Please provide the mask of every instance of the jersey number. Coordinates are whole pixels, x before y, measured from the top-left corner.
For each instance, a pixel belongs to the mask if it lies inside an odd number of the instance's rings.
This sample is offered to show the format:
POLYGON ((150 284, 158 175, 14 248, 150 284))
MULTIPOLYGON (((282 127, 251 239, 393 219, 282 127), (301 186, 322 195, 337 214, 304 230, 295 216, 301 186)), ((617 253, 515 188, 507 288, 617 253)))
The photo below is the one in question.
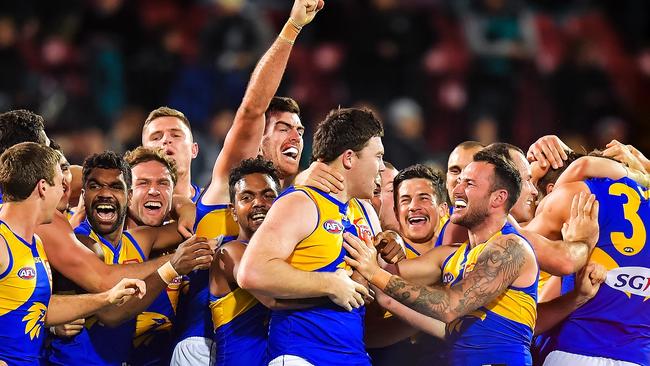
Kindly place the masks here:
POLYGON ((627 202, 623 204, 624 218, 632 225, 632 234, 629 238, 622 232, 610 232, 610 238, 615 248, 623 255, 630 256, 638 254, 644 247, 646 240, 646 229, 642 219, 638 214, 641 200, 638 192, 632 188, 622 183, 615 183, 610 186, 609 191, 609 195, 619 196, 623 195, 627 198, 627 202))

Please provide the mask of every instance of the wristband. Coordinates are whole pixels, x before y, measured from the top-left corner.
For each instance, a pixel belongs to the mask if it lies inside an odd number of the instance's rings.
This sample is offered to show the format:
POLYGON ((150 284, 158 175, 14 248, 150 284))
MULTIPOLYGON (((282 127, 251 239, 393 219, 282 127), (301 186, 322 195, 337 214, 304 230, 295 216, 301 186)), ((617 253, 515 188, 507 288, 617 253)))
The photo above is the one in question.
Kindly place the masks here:
POLYGON ((167 284, 169 284, 175 278, 179 276, 179 275, 173 267, 170 261, 167 261, 165 264, 160 267, 159 267, 157 271, 162 280, 167 284))
POLYGON ((291 20, 290 20, 286 22, 280 33, 278 37, 279 38, 287 42, 292 45, 294 44, 296 40, 301 29, 296 26, 291 20))
POLYGON ((384 291, 389 282, 392 275, 388 272, 380 268, 374 272, 369 281, 372 284, 378 288, 382 291, 384 291))

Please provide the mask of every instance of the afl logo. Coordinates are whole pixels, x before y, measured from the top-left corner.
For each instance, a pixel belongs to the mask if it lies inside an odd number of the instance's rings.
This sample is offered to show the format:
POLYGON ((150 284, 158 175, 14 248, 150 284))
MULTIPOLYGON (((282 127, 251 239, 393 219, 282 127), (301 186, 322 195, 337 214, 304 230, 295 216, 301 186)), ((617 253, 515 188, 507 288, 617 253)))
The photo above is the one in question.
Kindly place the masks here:
POLYGON ((36 271, 34 268, 28 267, 24 267, 20 269, 19 269, 17 273, 18 277, 22 279, 27 280, 33 279, 36 275, 36 271))
POLYGON ((332 234, 340 234, 343 230, 344 228, 342 224, 334 220, 327 220, 327 221, 323 223, 323 228, 328 232, 332 234))

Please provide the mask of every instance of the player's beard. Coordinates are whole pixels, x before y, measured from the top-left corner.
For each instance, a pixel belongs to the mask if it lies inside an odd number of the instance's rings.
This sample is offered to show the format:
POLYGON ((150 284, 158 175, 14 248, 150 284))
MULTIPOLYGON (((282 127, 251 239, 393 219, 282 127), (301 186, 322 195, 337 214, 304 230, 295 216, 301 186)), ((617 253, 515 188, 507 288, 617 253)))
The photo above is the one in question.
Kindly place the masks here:
POLYGON ((465 214, 455 220, 454 224, 456 224, 465 227, 470 230, 474 227, 483 222, 488 215, 488 204, 487 200, 482 200, 480 204, 470 204, 468 203, 465 214))

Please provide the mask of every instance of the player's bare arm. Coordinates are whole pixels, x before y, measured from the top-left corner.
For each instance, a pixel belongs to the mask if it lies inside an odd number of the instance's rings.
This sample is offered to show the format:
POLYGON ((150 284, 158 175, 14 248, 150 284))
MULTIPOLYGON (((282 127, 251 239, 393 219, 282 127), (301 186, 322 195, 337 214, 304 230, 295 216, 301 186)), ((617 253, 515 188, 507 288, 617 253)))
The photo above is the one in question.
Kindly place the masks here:
MULTIPOLYGON (((294 41, 298 34, 293 35, 293 39, 288 39, 284 30, 259 61, 252 74, 241 104, 236 113, 232 126, 227 135, 222 149, 213 168, 212 181, 203 197, 203 203, 210 204, 228 202, 228 188, 227 179, 229 171, 243 159, 252 158, 258 155, 265 126, 265 113, 282 80, 294 41)), ((318 0, 296 0, 290 14, 290 23, 302 28, 313 20, 316 14, 323 6, 323 2, 318 0)))
POLYGON ((275 202, 261 226, 256 232, 243 256, 237 275, 237 281, 240 286, 255 295, 259 294, 277 299, 313 298, 327 296, 335 303, 347 309, 363 305, 363 297, 368 295, 366 288, 350 279, 348 275, 340 270, 334 273, 310 272, 302 271, 293 267, 286 261, 300 241, 308 236, 316 227, 318 214, 315 204, 305 195, 296 191, 275 202))
POLYGON ((75 320, 79 318, 84 318, 93 314, 102 309, 113 305, 120 306, 127 302, 130 298, 137 297, 142 298, 146 292, 146 285, 142 280, 128 279, 122 279, 118 284, 108 291, 94 294, 70 295, 53 295, 50 300, 45 320, 46 325, 51 326, 62 324, 75 320))
POLYGON ((383 270, 376 264, 376 250, 353 238, 347 237, 347 248, 351 258, 347 258, 348 264, 354 267, 373 284, 390 296, 407 306, 423 314, 447 323, 476 309, 495 299, 510 285, 530 285, 537 274, 534 254, 526 246, 524 240, 515 235, 506 235, 488 244, 477 260, 475 268, 457 284, 449 288, 438 286, 426 286, 416 285, 383 270))
POLYGON ((170 259, 167 255, 143 263, 124 265, 108 265, 99 259, 94 252, 90 250, 76 238, 66 218, 56 211, 52 223, 38 226, 36 233, 42 240, 50 264, 63 275, 83 288, 87 291, 95 293, 105 291, 111 288, 123 278, 129 278, 144 279, 159 268, 163 264, 170 259))

